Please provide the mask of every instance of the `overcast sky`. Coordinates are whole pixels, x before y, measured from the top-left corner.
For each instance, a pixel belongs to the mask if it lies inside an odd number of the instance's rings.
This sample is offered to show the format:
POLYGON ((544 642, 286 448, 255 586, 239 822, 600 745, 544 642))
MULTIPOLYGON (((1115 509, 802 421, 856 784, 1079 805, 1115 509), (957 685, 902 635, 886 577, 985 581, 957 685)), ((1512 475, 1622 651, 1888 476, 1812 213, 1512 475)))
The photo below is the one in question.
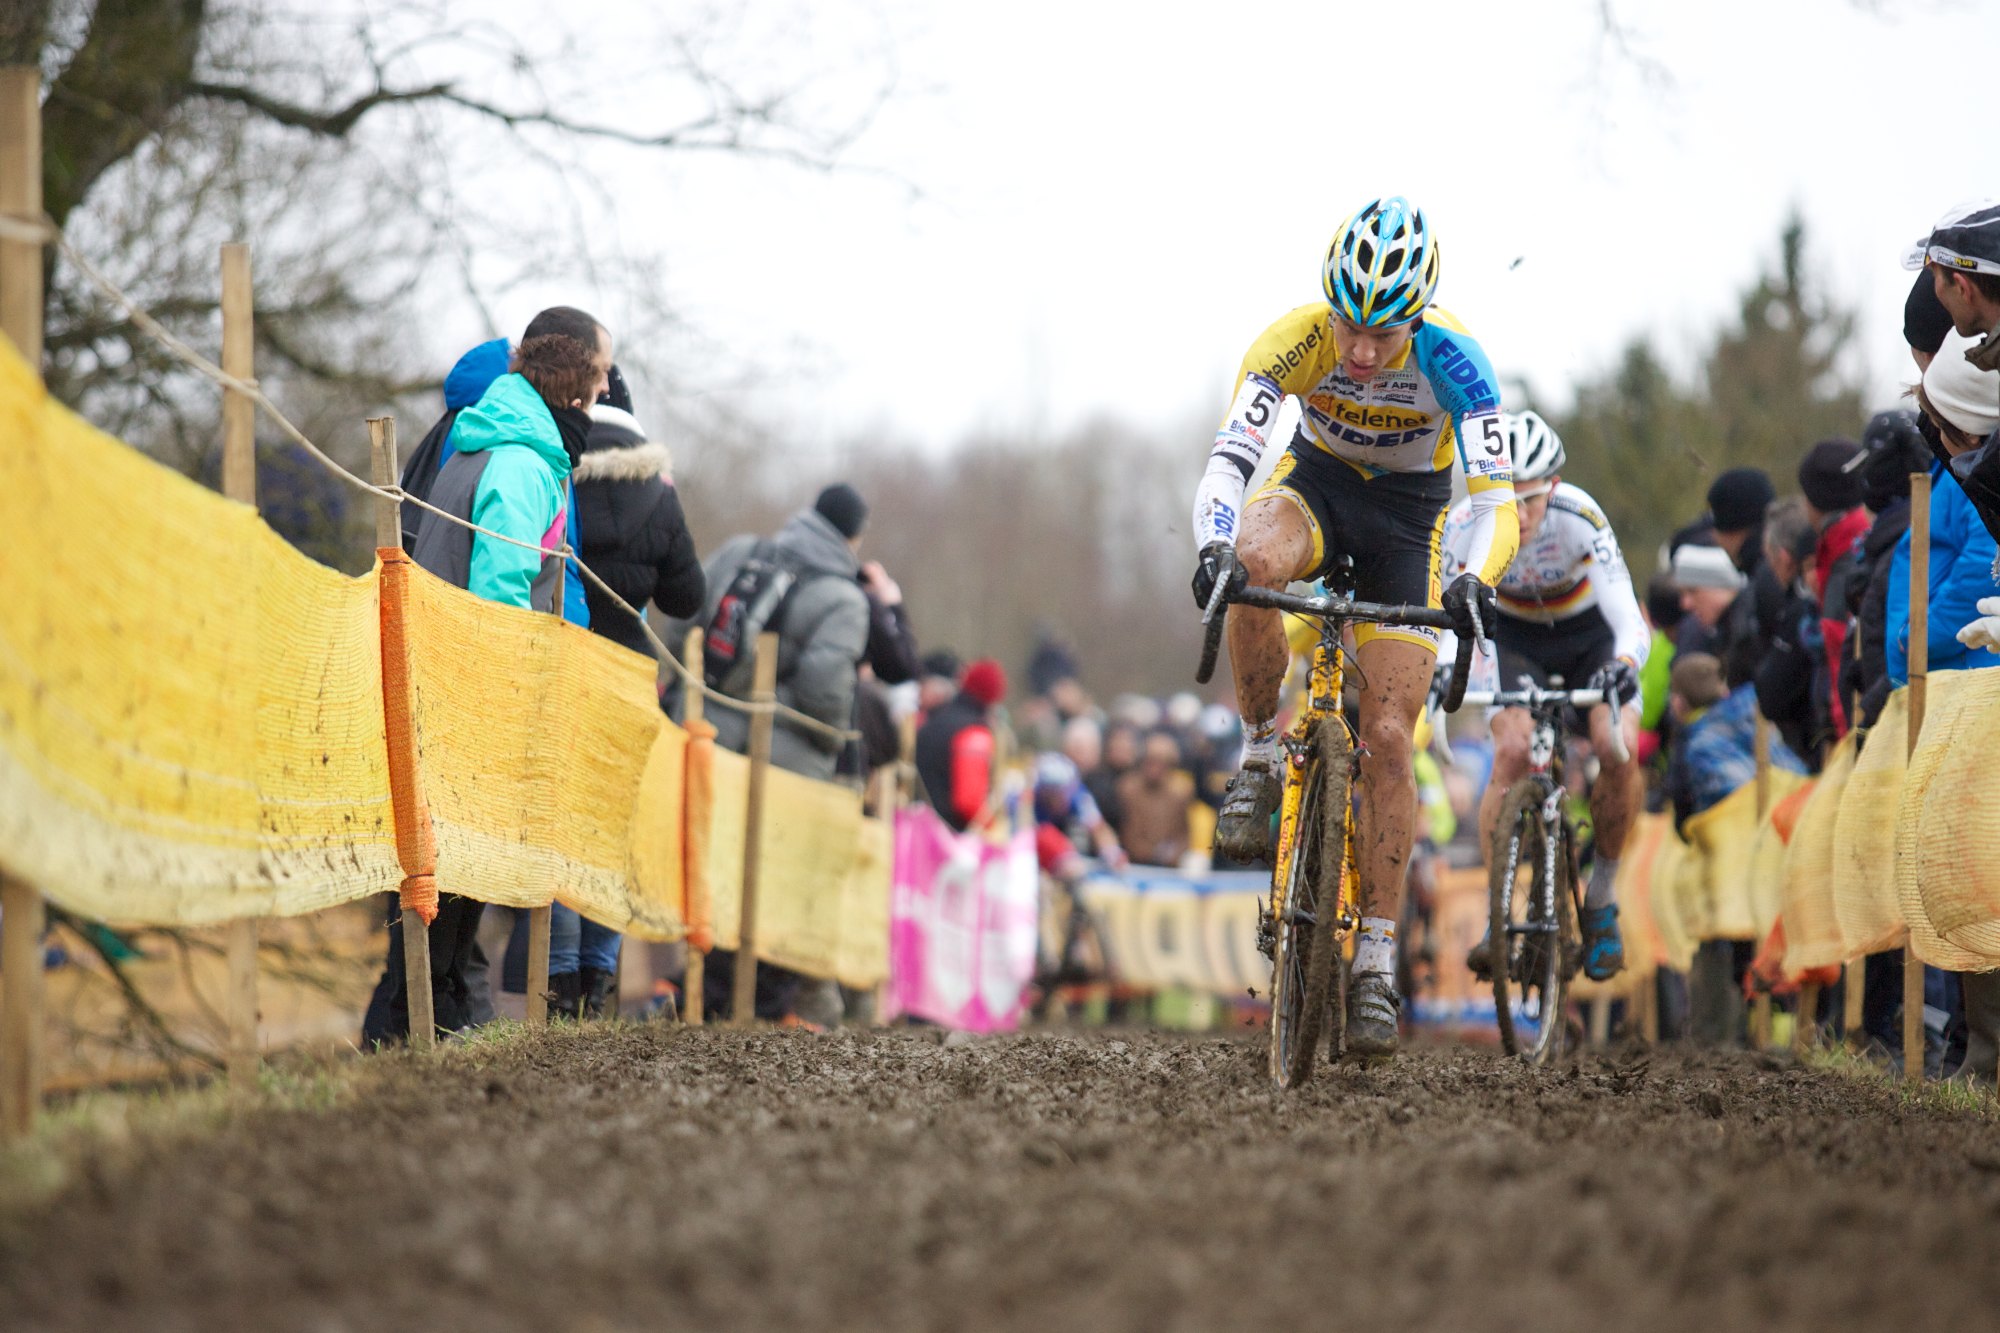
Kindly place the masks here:
MULTIPOLYGON (((1502 372, 1557 400, 1641 330, 1682 353, 1730 310, 1734 296, 1774 253, 1785 212, 1803 212, 1817 269, 1864 312, 1860 359, 1884 402, 1911 369, 1899 338, 1903 248, 1953 201, 2000 191, 2000 142, 1983 109, 2000 40, 2000 5, 1886 1, 1872 8, 1829 0, 1621 3, 1635 57, 1605 44, 1594 0, 1435 0, 1401 8, 1287 0, 1190 9, 1078 0, 982 5, 827 0, 793 36, 815 53, 892 49, 899 87, 846 160, 871 171, 829 175, 718 157, 616 170, 626 242, 663 257, 669 293, 696 328, 763 373, 753 410, 787 420, 802 443, 878 429, 945 447, 984 426, 1065 429, 1100 413, 1199 437, 1223 407, 1241 352, 1271 319, 1318 296, 1318 266, 1334 226, 1368 197, 1402 192, 1424 208, 1444 246, 1440 302, 1468 324, 1502 372), (1944 100, 1954 83, 1965 91, 1964 129, 1944 100)), ((832 105, 859 105, 881 66, 860 58, 816 88, 832 105)), ((619 86, 645 121, 646 81, 630 75, 619 86)))

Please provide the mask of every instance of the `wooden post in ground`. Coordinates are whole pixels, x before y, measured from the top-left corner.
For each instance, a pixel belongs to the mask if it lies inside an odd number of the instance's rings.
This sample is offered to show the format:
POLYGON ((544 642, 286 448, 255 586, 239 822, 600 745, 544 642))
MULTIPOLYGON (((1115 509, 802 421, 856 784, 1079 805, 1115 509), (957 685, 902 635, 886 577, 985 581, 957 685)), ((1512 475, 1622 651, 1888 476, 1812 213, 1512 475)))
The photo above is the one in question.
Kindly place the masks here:
MULTIPOLYGON (((705 698, 701 686, 705 673, 704 631, 698 625, 687 630, 682 661, 690 674, 683 688, 684 698, 683 719, 690 725, 705 720, 705 698)), ((696 947, 690 935, 685 946, 682 1004, 682 1018, 689 1026, 702 1026, 704 1019, 704 1007, 706 952, 696 947)))
MULTIPOLYGON (((1760 827, 1770 807, 1770 724, 1758 708, 1755 714, 1754 744, 1756 817, 1760 827)), ((1769 1046, 1772 1033, 1772 998, 1768 992, 1759 990, 1752 1003, 1750 1026, 1750 1043, 1753 1049, 1761 1050, 1769 1046)))
MULTIPOLYGON (((44 993, 42 939, 46 924, 45 902, 36 887, 0 874, 0 1139, 17 1140, 33 1132, 41 1102, 44 993)), ((25 223, 40 223, 43 213, 39 70, 31 66, 0 67, 0 214, 25 223)), ((0 240, 0 329, 39 376, 43 349, 43 244, 33 240, 0 240)), ((17 447, 10 439, 0 447, 17 447)))
POLYGON ((1857 957, 1846 961, 1843 972, 1843 1031, 1846 1043, 1851 1050, 1859 1051, 1864 1044, 1865 957, 1857 957))
MULTIPOLYGON (((227 1058, 228 1082, 237 1089, 255 1085, 259 1059, 258 1012, 258 922, 254 917, 230 921, 227 936, 228 982, 226 1008, 228 1027, 227 1058)), ((222 302, 222 370, 238 379, 248 381, 254 378, 254 335, 250 253, 247 244, 226 244, 221 247, 222 302)), ((222 484, 226 497, 257 507, 254 437, 254 402, 242 393, 225 388, 223 403, 222 484)))
POLYGON ((769 632, 760 635, 757 643, 752 702, 760 706, 751 714, 749 736, 750 769, 746 815, 738 938, 733 981, 732 1022, 737 1026, 748 1026, 754 1018, 756 963, 756 915, 761 864, 762 838, 772 742, 779 636, 769 632))
POLYGON ((552 904, 529 909, 528 955, 526 970, 526 1021, 530 1027, 544 1027, 548 1024, 552 912, 552 904))
MULTIPOLYGON (((1930 557, 1931 480, 1928 470, 1911 474, 1911 559, 1909 589, 1910 629, 1908 665, 1909 671, 1908 753, 1913 755, 1918 745, 1926 711, 1928 662, 1928 596, 1930 589, 1930 557)), ((1924 1070, 1924 969, 1913 948, 1906 942, 1904 951, 1903 1014, 1904 1078, 1911 1083, 1921 1083, 1924 1070)))
MULTIPOLYGON (((419 914, 407 910, 400 912, 400 926, 404 948, 406 1001, 408 1016, 408 1038, 411 1045, 423 1050, 435 1047, 436 1025, 427 925, 419 914)), ((368 423, 371 440, 371 477, 376 486, 391 487, 398 485, 400 475, 394 417, 369 418, 368 423)), ((375 504, 377 548, 402 549, 402 533, 399 500, 377 497, 375 504)))
POLYGON ((1803 1056, 1816 1042, 1817 1030, 1817 1017, 1820 999, 1820 985, 1815 982, 1805 982, 1801 989, 1794 1029, 1793 1050, 1795 1055, 1803 1056))

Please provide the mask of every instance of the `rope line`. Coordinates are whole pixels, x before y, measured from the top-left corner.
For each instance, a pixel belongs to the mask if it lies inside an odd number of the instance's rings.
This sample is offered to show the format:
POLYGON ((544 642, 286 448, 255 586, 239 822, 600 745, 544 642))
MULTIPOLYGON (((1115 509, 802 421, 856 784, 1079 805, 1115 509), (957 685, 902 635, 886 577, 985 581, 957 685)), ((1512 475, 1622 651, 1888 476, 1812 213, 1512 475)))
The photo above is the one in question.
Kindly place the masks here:
POLYGON ((283 414, 256 383, 230 374, 175 336, 83 256, 62 232, 46 221, 0 214, 0 241, 35 244, 53 243, 86 280, 131 319, 135 327, 201 376, 250 400, 292 440, 328 471, 358 490, 380 499, 410 504, 479 535, 574 564, 584 578, 618 608, 633 617, 655 649, 658 659, 672 667, 687 687, 699 690, 708 701, 751 715, 769 713, 798 727, 844 744, 861 738, 861 732, 833 726, 781 702, 745 701, 713 689, 678 658, 641 614, 582 560, 567 542, 554 549, 500 533, 448 512, 396 485, 382 486, 358 476, 331 457, 283 414))

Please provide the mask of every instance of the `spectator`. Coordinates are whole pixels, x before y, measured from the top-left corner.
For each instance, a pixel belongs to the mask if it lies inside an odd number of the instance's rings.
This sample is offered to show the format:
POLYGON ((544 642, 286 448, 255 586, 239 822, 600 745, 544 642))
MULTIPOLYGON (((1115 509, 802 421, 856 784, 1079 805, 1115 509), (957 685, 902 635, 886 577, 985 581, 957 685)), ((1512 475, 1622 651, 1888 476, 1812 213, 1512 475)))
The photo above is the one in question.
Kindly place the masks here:
POLYGON ((1894 554, 1910 524, 1910 475, 1927 467, 1932 458, 1919 433, 1916 414, 1903 411, 1877 413, 1863 433, 1864 453, 1859 471, 1867 507, 1875 516, 1870 529, 1850 555, 1852 570, 1844 577, 1848 608, 1854 620, 1852 653, 1847 653, 1842 664, 1842 696, 1856 725, 1872 727, 1892 688, 1887 669, 1887 602, 1894 554))
MULTIPOLYGON (((2000 205, 1989 203, 1953 210, 1905 255, 1905 268, 1925 270, 1958 335, 1964 338, 1982 337, 1976 346, 1964 347, 1961 355, 1975 370, 2000 372, 2000 205)), ((1983 412, 1973 411, 1954 423, 1964 438, 1947 446, 1952 474, 1991 536, 2000 537, 2000 449, 1991 441, 1992 427, 1982 431, 1966 430, 1966 423, 1984 419, 1983 412)), ((1992 408, 1994 397, 1990 381, 1962 381, 1962 389, 1975 395, 1978 408, 1992 408)), ((1940 348, 1938 360, 1958 359, 1963 344, 1940 348)), ((1925 368, 1925 391, 1930 392, 1929 378, 1933 366, 1925 368)), ((1955 415, 1951 404, 1939 403, 1946 413, 1955 415)))
MULTIPOLYGON (((578 550, 585 563, 627 603, 643 614, 651 601, 669 618, 688 618, 700 611, 706 592, 705 576, 670 471, 670 455, 665 445, 651 441, 637 419, 627 411, 601 403, 591 408, 591 424, 574 478, 581 540, 578 550)), ((592 630, 648 657, 655 649, 638 621, 594 586, 587 590, 592 630)))
POLYGON ((1192 778, 1178 767, 1181 761, 1180 744, 1168 731, 1156 730, 1147 735, 1137 766, 1118 780, 1117 796, 1123 820, 1118 829, 1120 842, 1135 864, 1176 867, 1189 849, 1190 835, 1189 814, 1194 799, 1192 778))
MULTIPOLYGON (((586 408, 604 388, 610 364, 609 335, 597 337, 595 346, 559 332, 525 337, 512 356, 512 372, 495 380, 477 403, 461 412, 451 432, 456 449, 437 474, 429 497, 440 509, 529 547, 475 533, 436 514, 426 512, 412 556, 426 570, 491 601, 546 611, 558 610, 563 572, 558 552, 566 524, 566 486, 590 426, 586 408)), ((483 905, 475 899, 444 893, 429 932, 435 1018, 441 1031, 463 1030, 477 1020, 473 1002, 476 936, 483 905)), ((408 1021, 400 931, 391 930, 389 961, 364 1021, 363 1044, 381 1044, 406 1038, 408 1021)))
POLYGON ((1702 653, 1720 657, 1725 645, 1724 621, 1748 582, 1724 549, 1710 545, 1689 543, 1678 548, 1674 553, 1671 579, 1679 591, 1682 616, 1675 635, 1676 655, 1702 653))
POLYGON ((1641 675, 1641 761, 1649 764, 1661 745, 1668 704, 1670 671, 1675 652, 1674 633, 1686 613, 1682 610, 1680 590, 1675 586, 1670 575, 1656 574, 1648 583, 1644 608, 1652 630, 1651 645, 1641 675))
POLYGON ((1925 371, 1938 352, 1946 335, 1952 331, 1952 316, 1938 298, 1934 279, 1928 271, 1918 273, 1905 304, 1903 333, 1920 374, 1925 371))
POLYGON ((1815 683, 1823 661, 1818 608, 1809 586, 1812 555, 1820 540, 1806 501, 1793 497, 1773 502, 1764 521, 1765 561, 1779 590, 1779 599, 1756 628, 1762 652, 1754 677, 1758 707, 1795 751, 1811 760, 1818 754, 1820 725, 1815 715, 1815 683))
MULTIPOLYGON (((452 429, 460 412, 478 402, 493 382, 508 372, 511 350, 506 338, 496 338, 473 348, 460 357, 446 377, 443 387, 445 411, 406 460, 400 483, 403 490, 411 496, 427 499, 438 472, 454 450, 449 443, 452 429)), ((400 507, 403 544, 406 550, 414 549, 419 527, 426 511, 406 501, 400 507)))
POLYGON ((919 684, 917 719, 919 727, 935 711, 949 702, 956 696, 962 667, 959 658, 949 650, 935 650, 922 657, 919 684))
MULTIPOLYGON (((833 729, 853 728, 860 670, 868 650, 870 607, 860 582, 859 550, 869 510, 854 487, 841 483, 825 487, 812 506, 798 511, 768 542, 747 534, 733 537, 714 552, 705 565, 706 589, 700 623, 713 628, 722 602, 749 561, 766 560, 785 568, 795 579, 762 629, 778 635, 777 702, 833 729)), ((835 981, 807 978, 760 961, 756 970, 754 1013, 767 1021, 797 1020, 817 1028, 837 1026, 843 1009, 835 981)), ((823 781, 834 779, 843 739, 779 714, 773 722, 771 762, 779 768, 823 781)), ((715 949, 705 971, 705 1011, 720 1018, 733 1010, 734 953, 715 949)), ((706 710, 720 745, 742 754, 749 747, 750 715, 720 703, 706 710)))
POLYGON ((1002 666, 991 659, 981 659, 967 667, 956 697, 930 715, 916 737, 916 767, 927 798, 940 816, 955 832, 981 825, 991 816, 996 740, 991 713, 1005 697, 1008 683, 1002 666))
POLYGON ((1852 567, 1849 555, 1868 530, 1873 519, 1864 507, 1864 488, 1859 469, 1864 455, 1861 446, 1843 438, 1816 443, 1800 464, 1798 479, 1812 523, 1818 537, 1811 564, 1810 594, 1817 609, 1823 652, 1814 672, 1814 706, 1824 721, 1824 733, 1836 738, 1847 731, 1848 722, 1836 685, 1846 647, 1849 619, 1846 588, 1836 575, 1852 567))
MULTIPOLYGON (((1977 602, 2000 593, 1993 573, 1997 545, 1952 472, 1940 464, 1932 468, 1927 645, 1929 668, 1932 672, 1982 667, 1991 659, 1957 640, 1958 631, 1978 616, 1977 602)), ((2000 373, 1978 369, 1960 352, 1967 342, 1954 334, 1927 371, 1917 393, 1920 408, 1949 452, 2000 429, 2000 373)), ((1909 591, 1911 534, 1905 532, 1893 557, 1886 610, 1888 676, 1898 686, 1907 680, 1911 624, 1909 591)))
POLYGON ((869 602, 870 620, 867 653, 867 661, 875 678, 884 686, 900 685, 918 679, 923 669, 917 642, 908 617, 901 588, 879 561, 868 561, 860 566, 860 582, 869 602))
POLYGON ((1036 643, 1028 665, 1028 685, 1031 696, 1050 696, 1060 681, 1077 679, 1080 673, 1073 650, 1052 626, 1043 623, 1036 630, 1036 643))
MULTIPOLYGON (((1670 707, 1675 725, 1667 783, 1677 829, 1685 833, 1686 822, 1756 779, 1755 688, 1747 684, 1730 691, 1720 660, 1707 653, 1677 654, 1671 672, 1670 707)), ((1754 941, 1702 940, 1689 972, 1690 1034, 1696 1041, 1713 1045, 1739 1044, 1743 1034, 1742 978, 1754 956, 1754 941)), ((1775 737, 1768 745, 1771 765, 1803 772, 1803 762, 1775 737)))
POLYGON ((1142 731, 1129 723, 1119 722, 1111 725, 1105 733, 1101 762, 1084 770, 1085 782, 1107 819, 1116 829, 1123 826, 1124 812, 1118 796, 1118 785, 1121 778, 1137 765, 1142 731))
POLYGON ((1711 485, 1707 498, 1713 521, 1712 543, 1727 552, 1748 583, 1721 624, 1721 656, 1731 688, 1752 680, 1763 654, 1758 626, 1774 622, 1785 595, 1764 559, 1763 520, 1775 494, 1770 478, 1761 469, 1739 468, 1723 472, 1711 485))
MULTIPOLYGON (((1755 778, 1755 688, 1746 685, 1729 690, 1717 659, 1708 653, 1678 653, 1671 675, 1670 707, 1676 726, 1668 783, 1677 828, 1684 832, 1687 821, 1713 806, 1755 778)), ((1770 763, 1803 774, 1805 763, 1776 737, 1769 743, 1770 763)))
MULTIPOLYGON (((846 729, 852 726, 859 666, 866 656, 870 618, 869 602, 859 582, 859 549, 869 512, 860 494, 844 483, 827 487, 812 506, 798 511, 767 544, 748 534, 730 539, 704 565, 707 585, 701 622, 712 625, 720 602, 746 561, 761 549, 794 574, 796 581, 764 630, 778 633, 777 695, 779 702, 831 728, 846 729)), ((779 715, 774 727, 772 761, 779 767, 821 780, 833 778, 841 741, 779 715)), ((710 710, 709 720, 718 728, 718 743, 740 753, 748 745, 749 715, 723 705, 710 710)))
MULTIPOLYGON (((650 440, 632 413, 601 402, 590 409, 591 422, 573 478, 582 559, 620 598, 643 614, 651 601, 668 617, 688 617, 700 609, 705 591, 705 578, 670 473, 668 448, 650 440)), ((552 908, 550 935, 550 1013, 558 1017, 601 1016, 617 981, 621 935, 557 902, 552 908)), ((639 621, 592 584, 587 590, 592 630, 650 658, 655 652, 639 621)), ((514 973, 513 956, 518 946, 525 978, 526 931, 523 913, 509 947, 508 974, 514 973)))

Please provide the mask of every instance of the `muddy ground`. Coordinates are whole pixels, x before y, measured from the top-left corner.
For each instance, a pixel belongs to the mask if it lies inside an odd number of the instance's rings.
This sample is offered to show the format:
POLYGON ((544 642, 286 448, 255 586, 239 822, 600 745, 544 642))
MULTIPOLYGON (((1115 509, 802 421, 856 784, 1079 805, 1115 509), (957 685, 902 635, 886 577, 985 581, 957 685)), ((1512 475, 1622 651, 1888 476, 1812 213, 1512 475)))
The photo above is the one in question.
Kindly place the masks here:
POLYGON ((510 1039, 456 1050, 427 1068, 404 1055, 367 1063, 332 1108, 241 1110, 199 1133, 147 1140, 72 1172, 61 1192, 0 1217, 0 1327, 190 1330, 821 1328, 937 1329, 1506 1328, 1515 1330, 1989 1328, 2000 1325, 2000 1124, 1989 1113, 1920 1107, 1853 1075, 1746 1057, 1611 1056, 1540 1074, 1476 1049, 1423 1049, 1388 1070, 1341 1069, 1287 1100, 1267 1092, 1257 1040, 1098 1033, 967 1040, 933 1033, 743 1034, 654 1025, 510 1039))

